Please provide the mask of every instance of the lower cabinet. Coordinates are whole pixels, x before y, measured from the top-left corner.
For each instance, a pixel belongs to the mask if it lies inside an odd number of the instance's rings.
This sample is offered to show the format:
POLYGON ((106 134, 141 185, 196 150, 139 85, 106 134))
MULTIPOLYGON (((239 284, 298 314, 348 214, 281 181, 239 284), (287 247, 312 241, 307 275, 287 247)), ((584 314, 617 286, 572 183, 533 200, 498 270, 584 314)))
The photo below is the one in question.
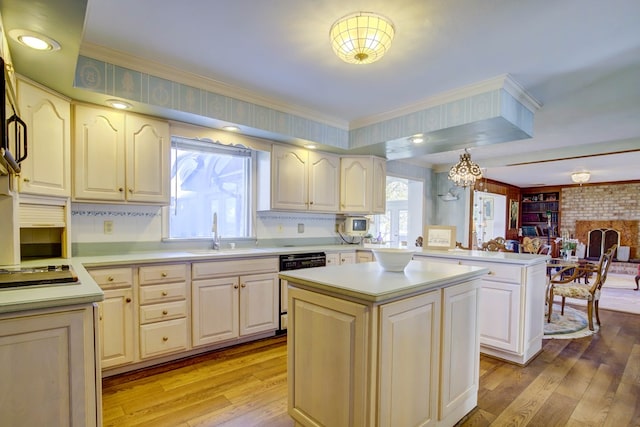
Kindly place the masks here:
POLYGON ((351 252, 332 252, 326 253, 326 265, 328 266, 335 265, 352 264, 356 263, 356 255, 353 251, 351 252))
POLYGON ((452 426, 476 406, 479 387, 479 342, 477 324, 479 305, 479 281, 475 280, 380 305, 351 301, 299 288, 290 281, 289 363, 289 412, 300 426, 340 426, 363 425, 392 426, 452 426))
POLYGON ((0 424, 7 426, 101 426, 101 395, 96 346, 94 305, 71 308, 61 308, 0 315, 0 424))
POLYGON ((187 300, 188 296, 187 285, 187 264, 167 264, 139 267, 138 271, 139 289, 139 312, 140 358, 144 359, 187 350, 189 343, 189 338, 187 300))
POLYGON ((205 345, 277 329, 278 297, 277 275, 273 273, 262 274, 238 276, 217 279, 197 280, 192 281, 192 341, 194 346, 205 345))
POLYGON ((101 367, 105 369, 128 364, 133 362, 135 357, 134 336, 134 315, 136 304, 133 289, 133 269, 128 267, 114 268, 89 270, 90 274, 104 292, 104 300, 98 304, 99 316, 99 328, 101 367))
POLYGON ((191 326, 192 336, 192 343, 194 347, 221 342, 273 331, 278 328, 279 305, 278 258, 264 258, 250 261, 212 261, 192 264, 191 300, 192 320, 191 326), (242 274, 251 272, 255 274, 242 274))
POLYGON ((522 365, 528 364, 541 350, 542 344, 546 289, 546 264, 543 256, 538 260, 512 260, 508 262, 493 262, 481 260, 468 256, 461 256, 460 258, 431 256, 416 254, 414 259, 432 262, 451 263, 484 267, 491 271, 481 280, 480 331, 480 352, 522 365))
POLYGON ((112 290, 104 290, 104 300, 99 303, 99 322, 100 348, 100 354, 102 362, 102 368, 108 368, 133 362, 134 358, 134 325, 133 320, 134 316, 133 289, 114 289, 112 290))

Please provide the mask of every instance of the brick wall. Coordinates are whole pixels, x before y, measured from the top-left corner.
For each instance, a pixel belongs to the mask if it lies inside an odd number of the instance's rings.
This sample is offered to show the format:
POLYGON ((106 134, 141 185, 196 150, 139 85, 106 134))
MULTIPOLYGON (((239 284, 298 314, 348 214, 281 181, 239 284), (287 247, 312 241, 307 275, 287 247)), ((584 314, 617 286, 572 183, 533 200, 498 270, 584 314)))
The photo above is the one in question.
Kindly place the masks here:
MULTIPOLYGON (((573 236, 576 232, 576 220, 640 220, 640 183, 630 183, 628 184, 591 185, 562 188, 561 203, 561 224, 560 231, 566 231, 573 236)), ((640 233, 635 244, 635 248, 640 248, 640 233)))

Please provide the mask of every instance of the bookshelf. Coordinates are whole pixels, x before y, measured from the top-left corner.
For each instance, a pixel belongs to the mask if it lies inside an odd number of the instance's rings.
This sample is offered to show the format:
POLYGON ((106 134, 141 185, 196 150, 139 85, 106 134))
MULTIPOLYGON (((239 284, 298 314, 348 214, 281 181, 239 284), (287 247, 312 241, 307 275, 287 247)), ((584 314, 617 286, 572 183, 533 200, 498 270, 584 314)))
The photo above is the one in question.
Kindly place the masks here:
POLYGON ((550 231, 550 237, 557 237, 560 221, 560 191, 550 192, 538 192, 522 192, 521 225, 524 236, 547 236, 548 232, 550 231), (548 225, 548 215, 550 215, 550 229, 548 225))

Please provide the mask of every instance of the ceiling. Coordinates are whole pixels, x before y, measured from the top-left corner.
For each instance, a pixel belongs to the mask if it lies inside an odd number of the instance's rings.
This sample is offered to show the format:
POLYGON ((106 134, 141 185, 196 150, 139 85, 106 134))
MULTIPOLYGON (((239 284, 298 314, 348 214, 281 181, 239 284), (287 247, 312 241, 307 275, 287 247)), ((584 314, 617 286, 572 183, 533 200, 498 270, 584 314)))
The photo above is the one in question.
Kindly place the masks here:
MULTIPOLYGON (((453 0, 271 0, 194 0, 182 3, 171 0, 54 0, 44 1, 0 0, 0 10, 6 31, 18 27, 47 33, 63 45, 62 51, 37 55, 9 41, 15 67, 21 73, 80 101, 103 102, 105 97, 72 88, 77 53, 99 49, 118 56, 120 65, 147 64, 149 74, 157 63, 178 73, 207 79, 241 99, 249 97, 264 105, 277 106, 344 129, 352 129, 381 121, 446 94, 506 74, 521 86, 541 107, 535 112, 532 138, 484 145, 470 143, 471 158, 482 167, 487 178, 522 187, 571 184, 571 171, 590 170, 591 182, 640 181, 640 3, 636 0, 564 0, 545 7, 537 0, 489 0, 485 1, 453 0), (397 32, 389 52, 378 62, 366 65, 349 65, 336 58, 328 42, 329 27, 337 18, 359 10, 381 13, 392 20, 397 32)), ((451 149, 442 148, 437 152, 408 159, 445 172, 462 154, 457 141, 451 141, 451 149)))

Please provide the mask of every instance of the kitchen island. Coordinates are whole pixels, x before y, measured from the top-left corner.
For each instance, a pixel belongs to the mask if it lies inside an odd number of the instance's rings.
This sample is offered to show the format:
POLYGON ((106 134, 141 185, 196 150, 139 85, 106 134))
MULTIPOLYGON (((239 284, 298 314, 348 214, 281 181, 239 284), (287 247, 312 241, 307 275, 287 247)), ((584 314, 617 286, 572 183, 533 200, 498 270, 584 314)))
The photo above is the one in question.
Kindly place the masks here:
POLYGON ((479 330, 478 326, 480 278, 489 271, 484 268, 412 261, 401 273, 384 272, 376 262, 306 269, 279 274, 289 282, 288 376, 289 388, 289 413, 299 426, 370 426, 428 425, 452 426, 477 405, 479 374, 479 330))

